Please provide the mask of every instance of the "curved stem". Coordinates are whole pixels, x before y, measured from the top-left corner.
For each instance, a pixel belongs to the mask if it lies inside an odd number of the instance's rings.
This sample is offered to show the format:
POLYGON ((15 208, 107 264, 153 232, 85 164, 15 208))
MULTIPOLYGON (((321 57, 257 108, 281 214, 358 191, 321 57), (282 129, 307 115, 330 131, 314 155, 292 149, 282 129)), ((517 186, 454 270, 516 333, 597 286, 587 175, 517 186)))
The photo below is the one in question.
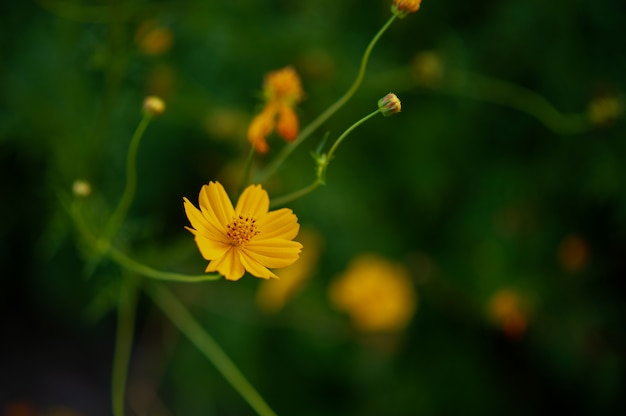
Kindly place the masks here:
POLYGON ((126 183, 124 192, 114 212, 110 218, 103 233, 102 239, 108 243, 114 237, 125 218, 135 193, 137 184, 137 176, 136 163, 138 148, 144 133, 152 117, 148 112, 144 112, 143 117, 133 135, 128 150, 126 164, 126 183))
POLYGON ((371 118, 377 115, 382 110, 378 109, 368 115, 364 117, 355 123, 346 130, 335 142, 328 153, 327 158, 329 162, 332 158, 334 153, 343 140, 356 128, 371 118))
POLYGON ((206 358, 214 364, 217 369, 231 385, 248 403, 260 416, 276 416, 274 412, 215 341, 165 285, 157 283, 146 284, 146 292, 161 310, 173 323, 200 351, 206 358))
POLYGON ((270 204, 270 208, 272 208, 286 204, 302 197, 310 193, 322 184, 322 183, 317 177, 314 182, 306 187, 292 193, 276 198, 272 199, 270 204))
POLYGON ((106 256, 127 270, 131 271, 140 275, 157 280, 184 282, 195 283, 193 282, 211 281, 220 279, 220 275, 216 273, 211 274, 191 275, 164 271, 153 268, 131 258, 110 244, 101 241, 97 241, 88 228, 81 215, 80 209, 81 204, 75 201, 69 208, 70 213, 75 226, 84 241, 85 241, 96 251, 99 256, 106 256))
POLYGON ((271 203, 271 207, 279 206, 295 200, 308 194, 315 190, 320 185, 325 183, 325 179, 326 171, 335 151, 342 142, 352 131, 365 122, 382 111, 378 109, 351 125, 335 142, 328 153, 325 155, 318 155, 316 160, 318 164, 317 170, 317 176, 313 183, 299 190, 281 197, 274 198, 271 203))
POLYGON ((283 147, 278 155, 267 167, 265 171, 260 177, 259 182, 264 182, 272 176, 296 148, 305 140, 322 124, 344 105, 354 94, 362 83, 366 71, 368 60, 375 45, 380 38, 397 17, 393 14, 390 18, 376 34, 369 43, 363 55, 357 76, 353 83, 347 92, 302 130, 294 142, 287 146, 283 147))
POLYGON ((585 114, 564 114, 560 112, 543 96, 531 90, 510 82, 470 72, 458 70, 448 70, 451 74, 451 82, 447 85, 451 92, 509 107, 528 114, 537 119, 548 128, 558 134, 567 135, 586 131, 591 125, 585 114), (474 88, 467 88, 470 84, 474 88))
POLYGON ((125 412, 125 395, 127 383, 127 378, 132 348, 135 321, 137 298, 137 289, 135 281, 131 279, 123 279, 118 302, 118 314, 116 338, 113 362, 112 379, 112 408, 114 416, 124 416, 125 412))
POLYGON ((222 277, 216 273, 211 274, 191 275, 172 272, 167 272, 152 268, 129 257, 125 254, 110 245, 106 254, 106 255, 124 268, 146 277, 157 280, 183 282, 197 282, 218 280, 222 277))

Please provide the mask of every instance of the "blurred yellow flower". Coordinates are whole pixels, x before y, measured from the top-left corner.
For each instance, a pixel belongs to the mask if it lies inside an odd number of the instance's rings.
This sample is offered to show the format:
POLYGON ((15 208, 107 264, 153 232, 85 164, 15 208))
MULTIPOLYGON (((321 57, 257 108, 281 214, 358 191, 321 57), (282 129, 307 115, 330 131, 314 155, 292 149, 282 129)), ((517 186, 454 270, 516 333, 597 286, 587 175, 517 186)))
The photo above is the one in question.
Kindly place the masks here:
POLYGON ((589 103, 587 112, 590 121, 596 125, 605 125, 613 123, 623 115, 624 111, 624 104, 619 97, 611 95, 602 96, 596 97, 589 103))
POLYGON ((433 87, 440 83, 443 78, 444 72, 444 64, 439 54, 433 51, 424 51, 417 54, 414 59, 411 67, 412 73, 419 83, 428 87, 433 87))
POLYGON ((305 282, 312 274, 319 257, 322 243, 321 238, 317 233, 311 230, 304 229, 300 231, 299 239, 306 248, 301 254, 298 261, 282 270, 280 279, 264 282, 259 286, 256 299, 258 307, 265 312, 270 313, 275 313, 281 310, 287 302, 290 299, 302 288, 305 282))
POLYGON ((222 185, 216 181, 202 187, 199 196, 200 209, 196 208, 188 199, 184 197, 184 208, 192 227, 186 227, 194 236, 200 252, 205 259, 210 261, 205 271, 221 273, 227 280, 239 280, 246 271, 257 277, 268 279, 278 277, 267 268, 284 268, 297 260, 302 247, 300 243, 293 241, 299 230, 297 218, 290 209, 284 208, 269 212, 269 198, 267 192, 259 185, 250 185, 243 192, 234 208, 222 185))
POLYGON ((501 328, 505 335, 512 339, 518 339, 525 333, 528 325, 527 309, 526 300, 516 291, 512 289, 501 289, 494 294, 489 301, 488 308, 489 315, 493 322, 501 328))
POLYGON ((349 314, 356 327, 363 331, 370 332, 391 332, 403 330, 410 321, 417 307, 417 295, 411 282, 408 270, 404 266, 396 264, 374 254, 364 254, 352 261, 347 270, 340 278, 331 284, 330 291, 330 298, 335 307, 349 314))
POLYGON ((249 126, 247 134, 248 139, 259 153, 266 153, 269 149, 266 138, 275 128, 279 135, 289 142, 295 140, 299 132, 299 120, 293 108, 303 99, 304 95, 298 75, 292 67, 286 67, 279 70, 271 72, 264 78, 263 92, 265 105, 261 112, 254 118, 249 126))
POLYGON ((171 47, 173 43, 173 35, 170 29, 160 26, 158 22, 154 20, 149 20, 142 23, 138 28, 135 35, 135 40, 140 51, 147 55, 158 55, 167 52, 171 47))

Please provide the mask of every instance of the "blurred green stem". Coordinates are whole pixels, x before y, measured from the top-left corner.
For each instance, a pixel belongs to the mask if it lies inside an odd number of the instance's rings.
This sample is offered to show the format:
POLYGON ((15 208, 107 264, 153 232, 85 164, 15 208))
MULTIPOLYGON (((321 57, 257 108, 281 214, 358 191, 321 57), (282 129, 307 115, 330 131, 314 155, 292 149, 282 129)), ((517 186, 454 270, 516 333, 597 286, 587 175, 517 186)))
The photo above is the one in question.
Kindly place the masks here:
POLYGON ((80 212, 82 204, 80 200, 75 200, 71 205, 69 209, 74 224, 84 241, 92 247, 100 258, 103 256, 112 260, 123 268, 142 276, 157 280, 195 283, 196 282, 219 280, 220 275, 216 273, 210 274, 193 275, 164 271, 152 268, 130 257, 110 244, 101 240, 97 240, 93 235, 84 221, 80 212))
POLYGON ((202 353, 206 358, 214 364, 217 369, 232 386, 260 416, 272 416, 276 415, 260 395, 248 381, 236 366, 203 327, 198 323, 184 306, 168 288, 163 284, 152 282, 145 285, 146 291, 153 301, 174 324, 202 353))
POLYGON ((130 278, 126 278, 122 279, 119 298, 118 299, 118 315, 116 339, 113 362, 112 383, 112 407, 114 416, 124 416, 125 412, 125 395, 127 383, 128 370, 132 348, 137 300, 137 284, 134 278, 130 278))
POLYGON ((355 80, 347 92, 302 130, 294 142, 284 147, 275 159, 269 163, 265 170, 260 176, 259 182, 264 182, 270 178, 278 169, 295 149, 315 131, 322 124, 327 120, 345 104, 354 94, 358 89, 362 82, 366 71, 368 60, 375 45, 380 38, 396 19, 396 15, 392 15, 390 18, 382 27, 371 40, 364 53, 361 62, 360 67, 355 80))
POLYGON ((585 114, 564 114, 558 111, 546 98, 531 90, 506 81, 471 72, 452 69, 448 71, 450 76, 447 86, 451 92, 460 95, 466 96, 501 105, 507 106, 530 115, 537 119, 547 127, 556 133, 564 135, 574 134, 586 131, 591 126, 585 114))
POLYGON ((317 189, 320 185, 325 184, 327 168, 337 148, 348 135, 356 128, 381 112, 382 110, 378 109, 351 125, 335 142, 327 154, 316 154, 315 159, 317 164, 316 171, 316 177, 313 183, 295 192, 276 198, 272 199, 271 206, 272 207, 280 206, 293 201, 310 193, 317 189))
POLYGON ((251 145, 248 155, 247 154, 244 170, 240 184, 237 191, 237 195, 240 195, 244 188, 250 181, 250 175, 252 163, 254 158, 255 150, 254 145, 251 145))
POLYGON ((111 242, 112 238, 116 235, 118 230, 125 218, 134 197, 136 191, 137 181, 137 175, 136 162, 139 145, 152 116, 149 111, 144 111, 143 116, 131 139, 127 155, 126 166, 126 183, 124 191, 119 203, 109 220, 105 228, 101 238, 106 244, 111 242))

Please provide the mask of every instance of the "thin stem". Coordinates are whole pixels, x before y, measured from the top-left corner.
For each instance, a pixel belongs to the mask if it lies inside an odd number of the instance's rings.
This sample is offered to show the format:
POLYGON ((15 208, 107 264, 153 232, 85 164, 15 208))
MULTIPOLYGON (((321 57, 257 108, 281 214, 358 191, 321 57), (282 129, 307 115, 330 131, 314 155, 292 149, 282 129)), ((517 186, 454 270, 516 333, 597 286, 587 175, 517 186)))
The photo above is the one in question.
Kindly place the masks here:
POLYGON ((129 257, 125 254, 110 245, 106 254, 106 255, 124 268, 146 277, 157 280, 183 282, 198 282, 219 280, 221 276, 216 273, 211 274, 193 275, 162 271, 152 268, 129 257))
POLYGON ((206 358, 214 364, 217 369, 231 385, 248 403, 260 416, 276 416, 274 412, 221 348, 175 296, 165 285, 157 283, 146 284, 146 291, 155 303, 161 310, 173 323, 202 353, 206 358))
POLYGON ((237 195, 241 194, 245 186, 249 183, 250 179, 250 175, 252 163, 255 152, 254 145, 251 145, 249 152, 246 158, 245 166, 241 181, 239 187, 237 191, 237 195))
POLYGON ((316 170, 317 176, 313 183, 297 191, 274 199, 271 203, 271 207, 283 205, 306 195, 317 189, 320 185, 325 183, 325 177, 327 168, 334 153, 343 140, 355 129, 362 124, 382 111, 378 109, 351 125, 335 142, 328 153, 325 155, 317 155, 316 161, 318 165, 316 170))
POLYGON ((509 82, 470 72, 458 70, 448 70, 451 74, 451 81, 448 85, 451 91, 457 94, 471 97, 501 105, 507 106, 528 114, 537 119, 548 128, 558 134, 574 134, 586 131, 591 125, 585 114, 564 114, 558 111, 546 98, 531 90, 509 82), (467 88, 470 84, 474 88, 467 88))
POLYGON ((289 194, 273 199, 270 204, 271 208, 284 205, 295 200, 300 198, 312 192, 323 183, 317 177, 314 182, 304 188, 289 194))
POLYGON ((344 105, 354 94, 362 83, 366 71, 368 60, 375 45, 380 38, 391 25, 397 16, 393 14, 372 39, 366 49, 363 55, 358 73, 353 83, 346 93, 302 130, 294 142, 287 146, 283 147, 279 154, 273 161, 269 163, 265 171, 260 177, 259 182, 264 182, 273 175, 295 149, 315 131, 322 124, 344 105))
POLYGON ((345 131, 335 142, 328 153, 327 158, 329 162, 332 158, 334 153, 343 140, 355 129, 362 124, 376 115, 382 111, 378 109, 356 122, 345 131))
POLYGON ((124 416, 125 412, 125 396, 128 372, 132 347, 136 311, 137 297, 137 289, 136 282, 132 279, 123 279, 118 302, 118 315, 116 339, 113 362, 112 381, 112 407, 114 416, 124 416))
POLYGON ((124 191, 119 203, 107 224, 103 233, 102 238, 105 242, 110 242, 115 235, 124 220, 135 194, 137 183, 137 176, 136 163, 138 148, 144 133, 152 117, 149 112, 145 111, 143 116, 131 139, 127 155, 126 166, 126 183, 124 191))
POLYGON ((101 240, 97 241, 86 225, 80 212, 81 204, 77 200, 68 207, 75 226, 84 241, 88 243, 100 256, 106 256, 127 270, 143 276, 157 280, 195 283, 193 282, 212 281, 220 279, 220 275, 216 273, 210 274, 192 275, 158 270, 144 264, 131 258, 110 244, 101 240))

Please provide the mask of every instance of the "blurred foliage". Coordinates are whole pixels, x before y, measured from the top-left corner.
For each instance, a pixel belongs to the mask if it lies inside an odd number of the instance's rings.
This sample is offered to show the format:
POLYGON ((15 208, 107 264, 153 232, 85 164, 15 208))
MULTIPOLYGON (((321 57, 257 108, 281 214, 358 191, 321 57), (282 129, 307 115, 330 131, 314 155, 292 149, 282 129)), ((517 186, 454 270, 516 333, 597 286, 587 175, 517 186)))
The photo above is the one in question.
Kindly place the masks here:
MULTIPOLYGON (((328 171, 327 185, 290 205, 302 224, 321 236, 319 261, 312 275, 280 312, 269 314, 256 307, 255 294, 262 282, 248 276, 241 281, 170 285, 250 379, 279 415, 529 414, 556 411, 572 414, 619 414, 626 411, 623 396, 626 386, 626 162, 626 131, 623 121, 609 117, 590 125, 585 115, 593 100, 605 97, 620 99, 626 88, 624 2, 617 0, 580 1, 488 0, 469 2, 423 0, 420 12, 394 23, 375 48, 364 84, 355 97, 299 149, 267 187, 271 196, 283 195, 314 180, 314 163, 310 156, 327 131, 332 139, 376 106, 376 101, 391 90, 402 99, 403 113, 392 118, 378 117, 356 131, 343 143, 328 171), (407 266, 420 297, 418 312, 403 334, 361 334, 328 300, 328 286, 362 252, 374 252, 407 266), (562 132, 509 102, 529 91, 540 94, 566 118, 572 114, 582 127, 562 132), (442 79, 420 79, 414 59, 425 50, 441 60, 442 79)), ((113 307, 121 270, 106 261, 89 277, 84 274, 85 256, 61 202, 77 178, 89 181, 94 192, 85 202, 93 225, 102 225, 123 191, 126 150, 146 94, 158 94, 167 101, 168 111, 149 126, 139 153, 139 190, 118 243, 151 265, 197 273, 206 267, 185 227, 182 196, 194 200, 202 184, 217 179, 234 192, 247 152, 246 127, 260 105, 259 95, 264 73, 292 64, 300 73, 307 98, 298 109, 302 125, 314 118, 349 87, 368 41, 389 16, 389 1, 251 1, 42 0, 4 4, 0 16, 0 194, 2 342, 0 349, 0 407, 23 401, 43 410, 62 406, 84 415, 109 415, 110 369, 114 332, 113 307)), ((129 407, 139 415, 241 415, 253 412, 194 347, 171 326, 147 299, 141 300, 128 392, 129 407)), ((270 154, 255 158, 261 168, 284 144, 272 137, 270 154)))

